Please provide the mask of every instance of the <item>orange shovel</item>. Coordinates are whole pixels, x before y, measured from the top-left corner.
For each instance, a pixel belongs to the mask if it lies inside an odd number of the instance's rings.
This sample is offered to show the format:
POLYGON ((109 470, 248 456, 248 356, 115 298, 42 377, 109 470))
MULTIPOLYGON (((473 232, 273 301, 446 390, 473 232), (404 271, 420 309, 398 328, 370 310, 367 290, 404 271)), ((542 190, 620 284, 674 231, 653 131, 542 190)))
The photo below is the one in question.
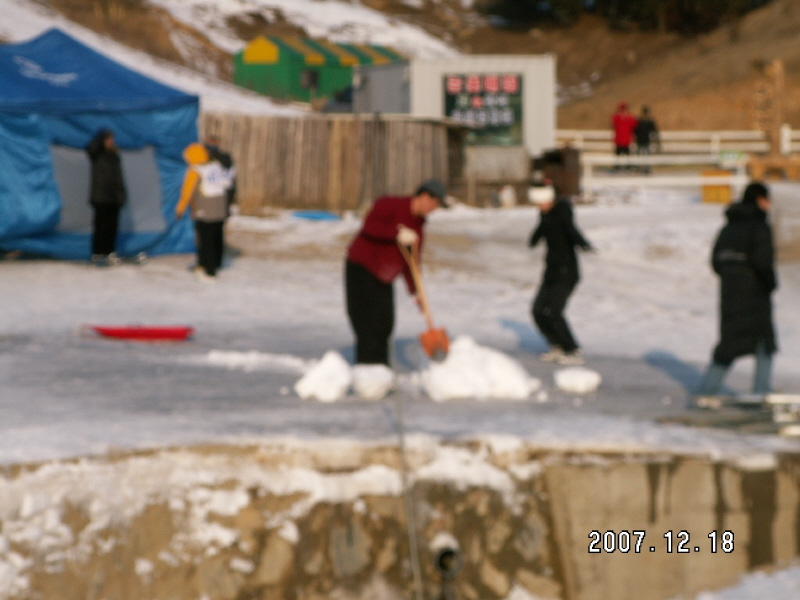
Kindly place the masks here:
POLYGON ((433 322, 422 282, 420 269, 419 252, 417 245, 408 246, 398 243, 401 253, 409 266, 410 272, 416 288, 420 308, 425 318, 428 329, 419 336, 422 348, 429 357, 435 360, 443 360, 447 355, 449 348, 449 339, 444 328, 435 328, 433 322))

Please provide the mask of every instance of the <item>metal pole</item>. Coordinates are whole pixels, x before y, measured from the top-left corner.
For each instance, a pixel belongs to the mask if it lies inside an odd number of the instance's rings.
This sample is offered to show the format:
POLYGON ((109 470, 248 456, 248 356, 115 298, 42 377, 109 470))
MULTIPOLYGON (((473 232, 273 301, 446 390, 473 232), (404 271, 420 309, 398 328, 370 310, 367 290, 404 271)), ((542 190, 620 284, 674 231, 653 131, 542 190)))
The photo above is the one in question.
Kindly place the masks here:
POLYGON ((401 472, 402 486, 407 516, 407 526, 409 545, 410 560, 416 600, 424 600, 421 569, 420 567, 416 529, 414 507, 408 483, 408 468, 405 444, 403 405, 402 394, 396 393, 396 408, 401 464, 401 472))

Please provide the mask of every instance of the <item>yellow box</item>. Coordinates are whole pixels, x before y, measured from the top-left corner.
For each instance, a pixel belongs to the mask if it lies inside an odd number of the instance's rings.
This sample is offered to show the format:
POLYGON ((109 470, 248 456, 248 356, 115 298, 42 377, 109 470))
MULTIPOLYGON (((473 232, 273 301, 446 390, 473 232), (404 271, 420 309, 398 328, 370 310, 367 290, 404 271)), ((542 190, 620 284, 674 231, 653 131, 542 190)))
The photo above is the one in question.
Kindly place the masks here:
MULTIPOLYGON (((732 189, 730 185, 714 184, 712 185, 703 185, 701 189, 701 198, 703 203, 718 203, 727 204, 731 202, 732 198, 732 189)), ((732 173, 726 170, 707 170, 702 172, 702 176, 728 176, 732 173)))

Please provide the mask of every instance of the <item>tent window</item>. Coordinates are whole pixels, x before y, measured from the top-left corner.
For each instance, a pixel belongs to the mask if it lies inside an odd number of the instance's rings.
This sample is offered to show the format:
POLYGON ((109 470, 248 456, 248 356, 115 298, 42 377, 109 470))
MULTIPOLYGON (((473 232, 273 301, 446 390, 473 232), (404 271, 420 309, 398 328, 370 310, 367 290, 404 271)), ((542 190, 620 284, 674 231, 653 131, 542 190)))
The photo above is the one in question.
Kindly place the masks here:
MULTIPOLYGON (((162 232, 167 227, 162 211, 161 185, 153 146, 147 146, 138 150, 120 150, 124 180, 127 192, 127 202, 120 215, 120 232, 162 232)), ((92 229, 92 210, 89 204, 90 164, 88 156, 84 150, 58 145, 50 145, 57 188, 61 199, 60 221, 57 230, 61 232, 78 233, 90 233, 92 229)))

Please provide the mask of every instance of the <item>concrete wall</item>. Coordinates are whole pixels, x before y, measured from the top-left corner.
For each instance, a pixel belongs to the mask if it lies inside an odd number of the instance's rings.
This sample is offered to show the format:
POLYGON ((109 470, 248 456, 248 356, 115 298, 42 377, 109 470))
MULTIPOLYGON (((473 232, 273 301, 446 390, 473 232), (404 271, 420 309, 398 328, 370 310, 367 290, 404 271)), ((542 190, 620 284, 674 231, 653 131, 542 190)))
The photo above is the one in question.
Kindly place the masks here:
POLYGON ((525 148, 517 146, 510 147, 488 146, 471 146, 466 148, 466 162, 464 172, 466 178, 484 182, 507 183, 528 182, 530 173, 530 158, 525 148))
POLYGON ((438 598, 443 584, 434 564, 437 551, 448 544, 459 549, 464 566, 452 581, 455 597, 464 600, 536 599, 595 600, 662 600, 731 584, 749 569, 783 563, 798 554, 800 456, 761 456, 752 464, 692 456, 553 453, 520 442, 495 445, 480 441, 442 444, 424 438, 408 445, 411 493, 406 503, 400 477, 401 460, 395 446, 324 442, 178 449, 6 468, 0 475, 0 599, 118 600, 365 599, 395 600, 414 596, 413 569, 409 557, 408 506, 415 518, 424 598, 438 598), (639 551, 590 553, 591 533, 634 531, 647 532, 639 551), (688 531, 691 537, 688 553, 667 553, 664 533, 669 532, 688 531), (709 532, 733 531, 732 551, 711 553, 709 532))
POLYGON ((382 65, 356 66, 353 73, 353 112, 357 114, 363 113, 406 114, 410 112, 409 67, 407 62, 382 65))
POLYGON ((800 260, 800 182, 778 182, 768 181, 767 184, 770 189, 772 200, 772 210, 771 219, 773 226, 773 232, 775 244, 778 250, 778 255, 781 260, 800 260))

